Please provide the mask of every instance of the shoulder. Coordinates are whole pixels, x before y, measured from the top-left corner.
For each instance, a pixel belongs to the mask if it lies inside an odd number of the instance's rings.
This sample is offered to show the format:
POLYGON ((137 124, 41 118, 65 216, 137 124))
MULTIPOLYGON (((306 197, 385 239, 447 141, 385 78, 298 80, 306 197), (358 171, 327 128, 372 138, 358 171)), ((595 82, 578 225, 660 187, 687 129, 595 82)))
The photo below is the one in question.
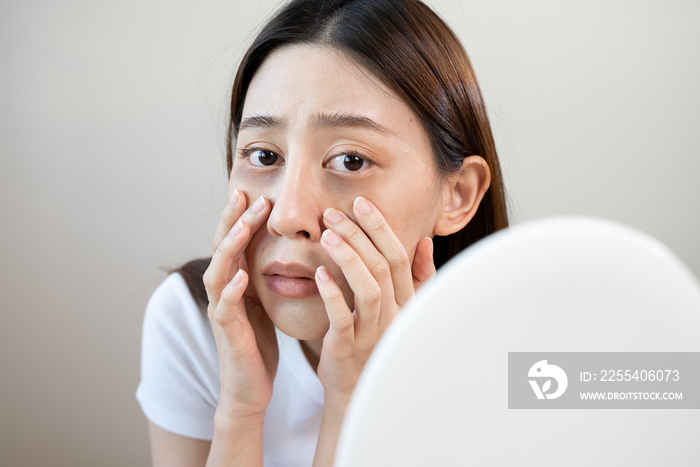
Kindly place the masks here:
POLYGON ((213 431, 213 416, 218 401, 219 381, 218 355, 211 327, 206 312, 197 305, 181 274, 173 273, 164 280, 153 293, 146 308, 143 326, 141 358, 141 380, 136 394, 146 416, 157 425, 180 435, 202 439, 210 439, 213 431))
POLYGON ((172 273, 161 283, 153 293, 148 302, 144 318, 144 351, 150 337, 156 338, 153 343, 160 349, 184 346, 189 347, 206 347, 210 349, 214 343, 211 327, 205 310, 197 304, 183 277, 178 273, 172 273))
POLYGON ((150 298, 146 310, 155 313, 172 313, 177 310, 182 313, 193 312, 192 308, 200 311, 183 277, 178 273, 172 273, 156 288, 150 298))
POLYGON ((171 339, 203 328, 210 330, 207 314, 197 305, 182 276, 177 273, 172 273, 158 286, 151 296, 146 307, 143 326, 144 338, 145 345, 150 334, 171 339))

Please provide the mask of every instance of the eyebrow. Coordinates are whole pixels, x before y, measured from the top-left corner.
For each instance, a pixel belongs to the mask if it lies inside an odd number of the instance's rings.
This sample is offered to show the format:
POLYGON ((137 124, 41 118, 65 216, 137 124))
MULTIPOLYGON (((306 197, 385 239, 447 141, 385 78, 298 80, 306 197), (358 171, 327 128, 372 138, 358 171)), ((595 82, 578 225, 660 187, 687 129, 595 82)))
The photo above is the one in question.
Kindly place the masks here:
MULTIPOLYGON (((328 128, 345 127, 365 129, 383 134, 391 134, 392 132, 375 121, 368 117, 363 116, 337 113, 330 114, 324 113, 320 113, 311 118, 314 125, 321 128, 328 128)), ((286 123, 284 121, 270 115, 254 115, 254 116, 243 118, 240 124, 238 131, 255 128, 270 129, 283 127, 286 123)))
POLYGON ((242 119, 242 120, 239 126, 238 131, 245 129, 254 128, 278 128, 283 126, 282 122, 274 117, 267 115, 255 115, 242 119))
POLYGON ((332 114, 324 114, 323 113, 315 116, 313 120, 314 124, 322 128, 345 127, 360 128, 384 134, 392 133, 388 129, 382 126, 370 118, 363 116, 336 113, 332 114))

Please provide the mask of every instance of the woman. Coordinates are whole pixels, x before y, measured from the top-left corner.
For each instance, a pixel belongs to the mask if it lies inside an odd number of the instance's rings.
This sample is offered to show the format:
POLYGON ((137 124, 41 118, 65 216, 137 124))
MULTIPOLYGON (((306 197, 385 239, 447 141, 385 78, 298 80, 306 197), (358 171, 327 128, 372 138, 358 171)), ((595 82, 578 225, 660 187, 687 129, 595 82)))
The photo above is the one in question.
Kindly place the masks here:
POLYGON ((380 336, 402 307, 439 266, 473 242, 507 225, 502 179, 486 111, 469 60, 454 34, 430 9, 417 0, 295 0, 283 7, 262 29, 242 61, 233 85, 227 152, 231 196, 215 234, 212 259, 190 262, 163 283, 150 300, 145 317, 141 383, 137 395, 148 418, 154 465, 331 465, 343 417, 361 370, 380 336))

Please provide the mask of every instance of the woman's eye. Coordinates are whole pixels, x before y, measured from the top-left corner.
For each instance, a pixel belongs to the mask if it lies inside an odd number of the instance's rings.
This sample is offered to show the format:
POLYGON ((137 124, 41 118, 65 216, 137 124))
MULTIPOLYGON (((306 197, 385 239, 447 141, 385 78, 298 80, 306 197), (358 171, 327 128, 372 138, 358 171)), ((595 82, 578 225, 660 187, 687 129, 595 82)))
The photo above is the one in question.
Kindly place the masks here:
POLYGON ((278 155, 272 151, 266 150, 257 149, 251 151, 248 156, 252 164, 258 166, 270 166, 275 164, 278 159, 278 155))
POLYGON ((357 171, 361 169, 367 163, 364 159, 356 155, 342 155, 334 157, 329 164, 333 169, 341 171, 357 171))

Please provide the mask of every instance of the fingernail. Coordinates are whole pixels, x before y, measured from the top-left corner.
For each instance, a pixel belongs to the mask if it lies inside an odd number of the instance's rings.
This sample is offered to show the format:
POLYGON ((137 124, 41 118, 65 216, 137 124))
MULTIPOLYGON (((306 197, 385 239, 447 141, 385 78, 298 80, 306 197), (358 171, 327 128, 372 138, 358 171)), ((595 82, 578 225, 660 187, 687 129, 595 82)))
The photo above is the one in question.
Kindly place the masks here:
POLYGON ((240 268, 233 278, 231 282, 231 285, 236 286, 240 284, 242 282, 243 278, 243 273, 241 269, 240 268))
POLYGON ((238 236, 242 231, 243 229, 242 221, 238 220, 235 224, 231 231, 229 232, 229 236, 234 237, 238 236))
POLYGON ((325 242, 326 243, 331 246, 336 246, 340 244, 341 240, 339 236, 332 231, 328 229, 323 232, 322 238, 325 242))
POLYGON ((322 282, 326 282, 330 281, 331 277, 330 273, 327 268, 323 266, 319 266, 317 270, 317 274, 319 278, 322 282))
POLYGON ((240 195, 238 189, 234 189, 234 190, 229 201, 231 205, 236 205, 239 199, 240 195))
POLYGON ((251 207, 250 209, 251 213, 256 214, 258 214, 263 211, 263 210, 265 206, 265 200, 263 196, 260 196, 251 207))
POLYGON ((338 222, 342 219, 342 215, 336 210, 332 208, 328 208, 325 213, 325 216, 329 223, 334 224, 338 222))
POLYGON ((365 199, 361 197, 357 197, 354 203, 358 213, 363 214, 367 214, 370 212, 371 208, 370 204, 365 199))

